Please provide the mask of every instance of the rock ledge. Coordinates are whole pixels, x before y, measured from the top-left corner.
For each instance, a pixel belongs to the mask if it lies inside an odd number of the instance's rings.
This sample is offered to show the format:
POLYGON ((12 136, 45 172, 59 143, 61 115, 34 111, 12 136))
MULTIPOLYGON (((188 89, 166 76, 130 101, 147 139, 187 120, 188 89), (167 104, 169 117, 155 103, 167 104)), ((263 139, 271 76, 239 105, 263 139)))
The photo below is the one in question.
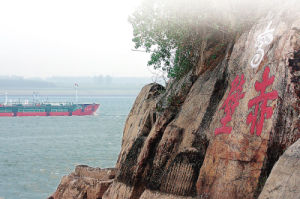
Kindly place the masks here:
POLYGON ((103 194, 107 189, 112 182, 115 176, 116 170, 113 168, 104 169, 98 168, 94 168, 84 165, 79 165, 75 167, 75 171, 68 175, 63 177, 55 193, 47 199, 60 199, 64 198, 73 199, 101 199, 103 194))

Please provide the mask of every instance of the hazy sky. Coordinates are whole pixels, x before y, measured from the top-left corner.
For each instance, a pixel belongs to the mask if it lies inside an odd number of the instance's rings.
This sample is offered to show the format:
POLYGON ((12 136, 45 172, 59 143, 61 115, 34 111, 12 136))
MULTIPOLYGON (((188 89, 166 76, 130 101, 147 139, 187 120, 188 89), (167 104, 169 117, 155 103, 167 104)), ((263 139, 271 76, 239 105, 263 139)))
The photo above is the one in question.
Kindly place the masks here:
POLYGON ((40 76, 38 77, 57 76, 64 76, 68 75, 73 76, 101 75, 124 76, 149 76, 151 75, 147 69, 147 62, 149 55, 145 53, 132 51, 134 45, 131 40, 132 38, 132 31, 131 26, 128 22, 128 16, 134 9, 138 5, 141 0, 44 0, 0 0, 0 75, 18 75, 27 77, 40 76))

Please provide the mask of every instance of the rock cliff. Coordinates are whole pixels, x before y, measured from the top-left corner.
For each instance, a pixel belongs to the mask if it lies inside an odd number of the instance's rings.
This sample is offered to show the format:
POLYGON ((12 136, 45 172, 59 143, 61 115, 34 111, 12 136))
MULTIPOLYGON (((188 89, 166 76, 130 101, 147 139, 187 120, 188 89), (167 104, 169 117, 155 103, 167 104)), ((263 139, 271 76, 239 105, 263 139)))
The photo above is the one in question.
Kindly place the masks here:
POLYGON ((273 168, 271 173, 258 199, 267 199, 296 198, 300 198, 300 163, 299 165, 300 159, 300 140, 299 140, 287 149, 285 152, 279 159, 273 168))
MULTIPOLYGON (((166 89, 157 84, 151 84, 144 87, 137 98, 127 119, 123 134, 122 147, 116 166, 117 172, 114 180, 102 197, 106 199, 146 199, 151 198, 168 199, 213 198, 231 199, 240 198, 257 198, 267 180, 266 186, 259 198, 273 198, 267 195, 274 187, 270 186, 271 181, 279 177, 273 174, 292 167, 281 163, 276 165, 269 179, 267 179, 274 165, 285 150, 299 139, 300 135, 300 18, 300 12, 292 8, 286 8, 274 13, 269 13, 252 27, 235 40, 226 44, 223 53, 219 54, 217 58, 218 62, 206 62, 205 70, 197 69, 200 73, 192 71, 179 80, 170 82, 166 89)), ((299 161, 295 161, 293 167, 299 168, 299 161)), ((288 191, 283 193, 281 199, 289 195, 288 191)), ((283 155, 279 162, 285 161, 286 155, 283 155)), ((60 195, 53 198, 67 198, 60 195)))

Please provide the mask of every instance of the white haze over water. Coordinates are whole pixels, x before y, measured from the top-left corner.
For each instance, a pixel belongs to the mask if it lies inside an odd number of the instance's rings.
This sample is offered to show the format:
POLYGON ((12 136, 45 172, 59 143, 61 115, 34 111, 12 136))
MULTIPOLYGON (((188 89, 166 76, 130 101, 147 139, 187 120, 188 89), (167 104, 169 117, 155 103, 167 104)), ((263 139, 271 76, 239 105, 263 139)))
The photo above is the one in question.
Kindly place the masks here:
POLYGON ((131 51, 135 45, 132 42, 132 30, 131 26, 128 22, 128 17, 140 2, 140 0, 112 0, 108 1, 90 0, 83 1, 75 0, 53 0, 49 1, 43 0, 0 0, 0 75, 15 75, 29 77, 72 76, 91 76, 100 75, 123 76, 152 76, 147 69, 147 62, 149 55, 145 53, 131 51))
MULTIPOLYGON (((153 76, 153 70, 149 71, 147 65, 149 54, 130 50, 134 48, 132 40, 132 29, 127 17, 141 4, 142 0, 68 0, 0 0, 0 75, 35 77, 64 76, 95 76, 99 75, 122 76, 153 76)), ((160 5, 164 4, 171 10, 179 14, 192 13, 197 17, 202 15, 208 19, 206 23, 211 24, 212 20, 223 21, 234 26, 233 16, 240 16, 246 19, 253 18, 252 11, 258 13, 266 13, 274 6, 282 7, 287 2, 291 8, 299 5, 298 1, 294 0, 284 1, 280 0, 165 0, 150 0, 160 5)))

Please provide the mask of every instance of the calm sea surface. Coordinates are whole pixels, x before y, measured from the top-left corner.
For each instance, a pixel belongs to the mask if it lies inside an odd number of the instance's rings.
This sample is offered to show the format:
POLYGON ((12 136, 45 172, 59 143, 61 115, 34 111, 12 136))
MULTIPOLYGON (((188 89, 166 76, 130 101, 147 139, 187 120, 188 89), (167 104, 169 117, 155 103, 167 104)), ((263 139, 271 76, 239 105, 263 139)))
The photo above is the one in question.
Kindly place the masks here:
MULTIPOLYGON (((41 199, 46 198, 55 191, 62 177, 63 176, 73 171, 76 165, 85 164, 94 167, 113 167, 117 159, 120 148, 123 128, 127 116, 135 99, 135 96, 124 96, 122 97, 80 97, 78 102, 100 103, 100 109, 98 109, 96 116, 50 117, 0 117, 0 198, 9 199, 41 199)), ((49 97, 49 101, 66 101, 68 97, 49 97)))

